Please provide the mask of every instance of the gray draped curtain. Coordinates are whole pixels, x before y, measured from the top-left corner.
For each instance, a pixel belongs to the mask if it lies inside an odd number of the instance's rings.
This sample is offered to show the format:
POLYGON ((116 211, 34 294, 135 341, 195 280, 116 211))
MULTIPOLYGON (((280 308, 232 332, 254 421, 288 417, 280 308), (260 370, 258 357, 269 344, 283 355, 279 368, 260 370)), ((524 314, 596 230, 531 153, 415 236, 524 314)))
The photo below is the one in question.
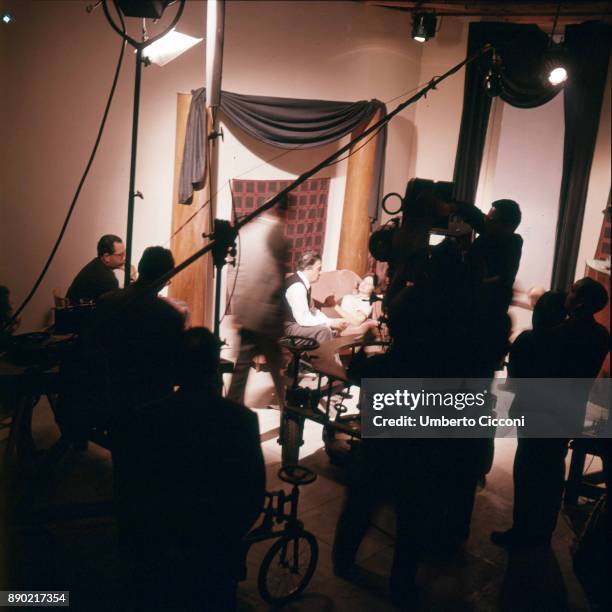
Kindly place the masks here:
MULTIPOLYGON (((267 144, 287 149, 316 147, 337 141, 368 121, 380 107, 386 113, 385 105, 378 100, 347 102, 296 99, 245 95, 222 91, 219 108, 222 113, 252 137, 267 144)), ((205 88, 192 91, 192 100, 188 118, 184 152, 179 183, 179 202, 190 203, 193 191, 201 189, 206 170, 205 144, 207 131, 206 98, 205 88)), ((386 141, 386 126, 384 126, 377 143, 375 175, 369 201, 369 212, 372 219, 376 219, 384 169, 384 152, 386 141)))

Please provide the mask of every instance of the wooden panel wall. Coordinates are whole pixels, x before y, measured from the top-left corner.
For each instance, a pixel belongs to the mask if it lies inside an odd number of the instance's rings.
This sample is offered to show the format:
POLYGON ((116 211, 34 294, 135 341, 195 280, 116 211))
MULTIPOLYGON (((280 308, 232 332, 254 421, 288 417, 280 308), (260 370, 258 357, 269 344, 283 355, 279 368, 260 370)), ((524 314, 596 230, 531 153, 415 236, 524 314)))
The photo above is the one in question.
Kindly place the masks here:
MULTIPOLYGON (((192 94, 177 94, 177 118, 172 217, 172 232, 171 249, 178 264, 206 244, 206 239, 202 238, 202 234, 210 232, 210 208, 208 204, 202 208, 209 199, 210 189, 209 180, 201 191, 194 192, 192 205, 183 205, 178 202, 178 190, 180 170, 182 162, 188 113, 192 94), (175 236, 174 234, 181 226, 185 226, 175 236)), ((212 297, 213 291, 212 258, 208 253, 173 278, 169 290, 169 296, 186 301, 190 309, 192 325, 210 327, 212 322, 212 297)))

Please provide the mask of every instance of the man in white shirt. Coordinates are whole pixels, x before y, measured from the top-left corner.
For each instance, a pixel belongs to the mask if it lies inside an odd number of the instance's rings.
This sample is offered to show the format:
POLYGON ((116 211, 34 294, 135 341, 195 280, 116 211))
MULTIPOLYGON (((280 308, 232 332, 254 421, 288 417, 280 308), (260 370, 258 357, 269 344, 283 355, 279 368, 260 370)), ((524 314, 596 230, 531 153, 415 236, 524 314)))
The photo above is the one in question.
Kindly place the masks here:
POLYGON ((318 281, 321 271, 321 258, 319 254, 312 252, 306 252, 299 259, 297 265, 297 272, 286 279, 285 299, 288 307, 285 325, 285 334, 289 336, 302 336, 314 338, 320 343, 330 340, 333 336, 332 329, 342 330, 346 328, 347 324, 343 319, 330 319, 314 306, 311 296, 311 284, 318 281))

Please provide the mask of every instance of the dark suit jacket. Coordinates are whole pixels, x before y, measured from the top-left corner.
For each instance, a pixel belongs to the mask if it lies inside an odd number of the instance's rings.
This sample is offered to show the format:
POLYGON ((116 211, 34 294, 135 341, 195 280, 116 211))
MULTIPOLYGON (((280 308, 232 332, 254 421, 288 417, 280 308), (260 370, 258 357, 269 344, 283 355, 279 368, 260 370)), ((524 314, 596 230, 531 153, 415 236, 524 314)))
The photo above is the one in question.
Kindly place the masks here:
POLYGON ((119 488, 120 506, 136 517, 135 528, 154 535, 153 547, 163 550, 162 540, 169 547, 195 551, 199 559, 219 563, 232 561, 232 550, 254 522, 263 507, 265 487, 265 467, 261 448, 257 415, 247 408, 219 397, 213 389, 186 393, 179 390, 166 399, 146 405, 125 416, 121 423, 121 438, 127 442, 117 447, 116 477, 119 488))
POLYGON ((111 269, 105 266, 101 259, 96 257, 80 270, 70 286, 66 295, 70 302, 77 305, 81 300, 86 301, 95 301, 102 295, 107 292, 118 289, 119 285, 118 281, 111 269))

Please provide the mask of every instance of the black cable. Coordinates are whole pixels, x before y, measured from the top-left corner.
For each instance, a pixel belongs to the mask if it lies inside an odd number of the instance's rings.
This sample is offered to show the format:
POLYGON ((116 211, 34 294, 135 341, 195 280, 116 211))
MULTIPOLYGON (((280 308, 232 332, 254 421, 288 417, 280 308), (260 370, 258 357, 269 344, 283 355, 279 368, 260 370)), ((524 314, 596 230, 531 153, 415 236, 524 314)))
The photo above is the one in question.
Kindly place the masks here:
MULTIPOLYGON (((126 43, 123 39, 122 41, 120 54, 118 60, 112 85, 102 119, 95 143, 83 174, 81 178, 71 203, 57 239, 43 269, 31 290, 12 317, 5 325, 5 329, 14 322, 29 303, 42 282, 55 256, 66 231, 68 224, 73 213, 81 191, 97 152, 113 98, 121 69, 126 43)), ((125 32, 125 24, 120 12, 118 11, 121 21, 122 26, 125 32)))
POLYGON ((562 1, 563 0, 559 0, 557 4, 557 8, 553 23, 551 34, 550 33, 549 45, 552 45, 554 42, 554 37, 557 24, 560 12, 562 1))

